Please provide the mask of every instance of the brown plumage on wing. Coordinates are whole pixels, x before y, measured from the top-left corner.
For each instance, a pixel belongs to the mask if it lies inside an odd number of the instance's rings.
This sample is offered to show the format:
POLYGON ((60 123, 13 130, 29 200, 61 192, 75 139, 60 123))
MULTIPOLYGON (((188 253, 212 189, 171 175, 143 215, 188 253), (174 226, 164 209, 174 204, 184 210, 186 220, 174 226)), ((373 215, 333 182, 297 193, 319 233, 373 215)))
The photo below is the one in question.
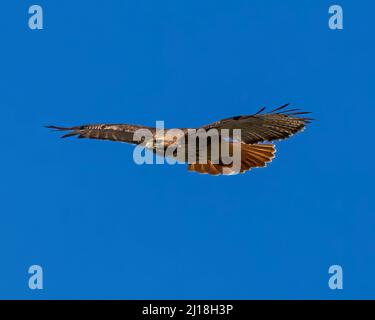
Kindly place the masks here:
MULTIPOLYGON (((241 141, 224 141, 229 145, 229 149, 234 148, 235 144, 240 144, 241 164, 239 172, 242 173, 257 167, 263 167, 275 157, 276 150, 274 144, 270 143, 262 143, 285 139, 304 129, 306 124, 310 123, 314 119, 304 116, 310 112, 304 112, 299 109, 288 109, 286 104, 267 113, 264 113, 265 108, 261 108, 257 113, 250 115, 244 115, 227 118, 199 128, 208 131, 212 129, 217 129, 219 133, 225 128, 231 134, 236 129, 241 129, 241 141)), ((74 136, 80 138, 85 138, 118 141, 134 144, 146 143, 155 153, 159 153, 156 147, 156 141, 160 144, 161 138, 164 150, 170 146, 183 140, 188 141, 189 134, 189 129, 184 128, 179 130, 184 134, 176 141, 175 137, 172 139, 166 135, 161 137, 157 135, 157 131, 155 127, 123 124, 95 124, 70 127, 48 126, 46 127, 60 131, 69 131, 61 137, 64 138, 74 136), (140 129, 147 129, 151 134, 151 141, 147 141, 134 139, 134 133, 140 129)), ((219 159, 212 159, 208 151, 208 157, 206 162, 202 163, 198 161, 193 163, 189 161, 188 170, 213 175, 226 175, 237 173, 231 166, 224 163, 219 159)), ((209 150, 209 142, 207 147, 209 150)))

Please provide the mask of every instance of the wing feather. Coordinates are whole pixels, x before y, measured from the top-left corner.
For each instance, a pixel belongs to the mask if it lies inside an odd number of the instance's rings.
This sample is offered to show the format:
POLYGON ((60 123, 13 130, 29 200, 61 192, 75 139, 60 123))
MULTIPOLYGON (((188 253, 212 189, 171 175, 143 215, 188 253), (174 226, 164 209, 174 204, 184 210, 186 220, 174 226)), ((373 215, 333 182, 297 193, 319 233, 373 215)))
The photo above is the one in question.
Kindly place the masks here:
POLYGON ((134 140, 134 134, 137 130, 142 129, 147 129, 154 133, 156 128, 143 126, 123 124, 95 124, 93 125, 86 125, 71 127, 47 126, 47 128, 54 129, 58 131, 71 131, 61 136, 64 138, 75 136, 78 138, 84 138, 105 140, 118 141, 135 144, 139 144, 141 141, 134 140))
POLYGON ((234 130, 235 129, 241 129, 241 141, 244 143, 250 144, 268 141, 279 140, 288 138, 294 134, 304 129, 306 124, 311 122, 312 118, 303 116, 311 112, 300 111, 300 109, 286 109, 290 104, 286 104, 267 113, 262 113, 266 108, 261 108, 257 113, 250 115, 244 115, 227 118, 205 126, 203 128, 207 130, 214 128, 219 130, 224 129, 234 130))

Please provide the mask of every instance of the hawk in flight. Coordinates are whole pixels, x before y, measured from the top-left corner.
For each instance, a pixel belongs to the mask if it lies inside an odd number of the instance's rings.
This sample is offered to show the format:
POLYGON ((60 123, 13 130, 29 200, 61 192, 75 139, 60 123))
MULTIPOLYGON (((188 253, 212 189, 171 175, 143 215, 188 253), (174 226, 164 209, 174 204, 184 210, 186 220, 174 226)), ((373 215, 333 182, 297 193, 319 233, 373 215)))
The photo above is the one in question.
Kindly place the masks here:
MULTIPOLYGON (((227 144, 229 151, 233 153, 235 146, 239 147, 240 153, 240 168, 236 171, 220 156, 215 158, 210 149, 210 139, 206 144, 207 158, 203 163, 198 160, 203 148, 198 145, 194 144, 194 152, 197 157, 195 161, 188 161, 187 154, 184 153, 183 159, 178 159, 183 162, 188 162, 188 170, 211 175, 242 173, 256 167, 263 167, 275 157, 275 145, 269 142, 288 138, 304 129, 306 124, 311 122, 312 118, 304 117, 310 112, 304 112, 299 109, 288 109, 288 103, 269 112, 264 113, 265 107, 261 108, 257 113, 250 115, 243 115, 227 118, 204 126, 197 129, 207 131, 215 128, 219 133, 220 145, 227 144), (233 131, 240 129, 240 140, 234 138, 233 131), (220 133, 225 129, 229 132, 229 139, 223 137, 220 133)), ((189 139, 192 134, 190 129, 184 128, 178 130, 183 134, 167 134, 159 135, 157 128, 144 126, 124 124, 93 124, 69 127, 49 126, 46 127, 60 131, 69 131, 61 137, 64 138, 74 136, 85 138, 116 141, 145 146, 157 154, 165 156, 164 151, 171 146, 188 145, 189 139), (152 134, 147 138, 146 136, 141 139, 136 138, 135 132, 142 129, 147 130, 152 134)))

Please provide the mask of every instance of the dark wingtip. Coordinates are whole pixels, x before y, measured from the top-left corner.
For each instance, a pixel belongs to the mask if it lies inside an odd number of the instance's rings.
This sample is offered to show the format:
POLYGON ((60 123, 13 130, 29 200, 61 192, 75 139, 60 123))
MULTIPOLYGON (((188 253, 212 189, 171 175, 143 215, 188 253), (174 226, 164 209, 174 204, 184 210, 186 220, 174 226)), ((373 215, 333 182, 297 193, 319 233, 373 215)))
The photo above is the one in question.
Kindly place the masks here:
POLYGON ((70 130, 70 128, 56 126, 52 125, 47 125, 49 126, 45 126, 46 128, 58 130, 70 130))
POLYGON ((49 126, 45 126, 46 128, 53 129, 59 131, 63 131, 76 130, 80 128, 75 126, 73 127, 63 127, 51 125, 47 125, 49 126))
POLYGON ((44 128, 53 129, 59 130, 58 129, 58 127, 51 125, 45 125, 44 128))
POLYGON ((44 128, 53 129, 55 131, 72 131, 70 132, 69 132, 60 137, 61 138, 65 138, 77 135, 78 134, 77 129, 80 127, 61 127, 52 125, 48 125, 43 127, 46 127, 44 128))
POLYGON ((293 112, 288 114, 291 115, 301 115, 305 114, 309 114, 313 113, 308 111, 304 111, 302 112, 293 112))
POLYGON ((285 108, 289 106, 291 104, 289 103, 283 105, 279 107, 277 107, 277 108, 270 111, 269 113, 273 113, 277 111, 285 108))
POLYGON ((258 111, 253 115, 257 115, 264 111, 264 110, 267 108, 263 107, 258 110, 260 111, 258 111))
POLYGON ((61 139, 69 137, 76 135, 78 133, 74 133, 73 131, 73 133, 69 133, 64 135, 59 138, 63 138, 61 139))

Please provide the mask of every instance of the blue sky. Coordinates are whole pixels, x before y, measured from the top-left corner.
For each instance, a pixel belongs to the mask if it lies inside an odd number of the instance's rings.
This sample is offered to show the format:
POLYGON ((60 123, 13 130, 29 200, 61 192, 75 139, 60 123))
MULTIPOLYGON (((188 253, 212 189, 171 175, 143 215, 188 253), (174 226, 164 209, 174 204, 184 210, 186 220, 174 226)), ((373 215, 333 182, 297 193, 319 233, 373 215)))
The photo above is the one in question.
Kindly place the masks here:
POLYGON ((138 1, 37 1, 44 8, 44 30, 28 29, 28 8, 34 1, 8 1, 2 4, 0 77, 1 139, 0 230, 1 265, 0 298, 38 299, 43 298, 224 299, 283 298, 310 299, 375 298, 375 214, 373 198, 374 160, 372 133, 374 113, 374 25, 371 21, 375 7, 372 1, 241 1, 165 1, 142 0, 138 1), (194 127, 234 115, 254 113, 261 106, 273 108, 288 102, 313 112, 316 121, 301 134, 277 144, 277 157, 267 168, 232 177, 212 177, 188 172, 183 165, 137 166, 132 159, 132 147, 124 144, 76 139, 62 140, 42 126, 49 124, 72 125, 91 123, 129 123, 154 125, 156 120, 164 120, 167 127, 194 127), (344 30, 334 31, 328 28, 328 6, 339 3, 344 8, 344 30), (42 265, 44 273, 44 290, 28 289, 28 267, 35 264, 42 265), (332 291, 328 286, 328 267, 335 264, 341 265, 344 272, 344 289, 332 291))

